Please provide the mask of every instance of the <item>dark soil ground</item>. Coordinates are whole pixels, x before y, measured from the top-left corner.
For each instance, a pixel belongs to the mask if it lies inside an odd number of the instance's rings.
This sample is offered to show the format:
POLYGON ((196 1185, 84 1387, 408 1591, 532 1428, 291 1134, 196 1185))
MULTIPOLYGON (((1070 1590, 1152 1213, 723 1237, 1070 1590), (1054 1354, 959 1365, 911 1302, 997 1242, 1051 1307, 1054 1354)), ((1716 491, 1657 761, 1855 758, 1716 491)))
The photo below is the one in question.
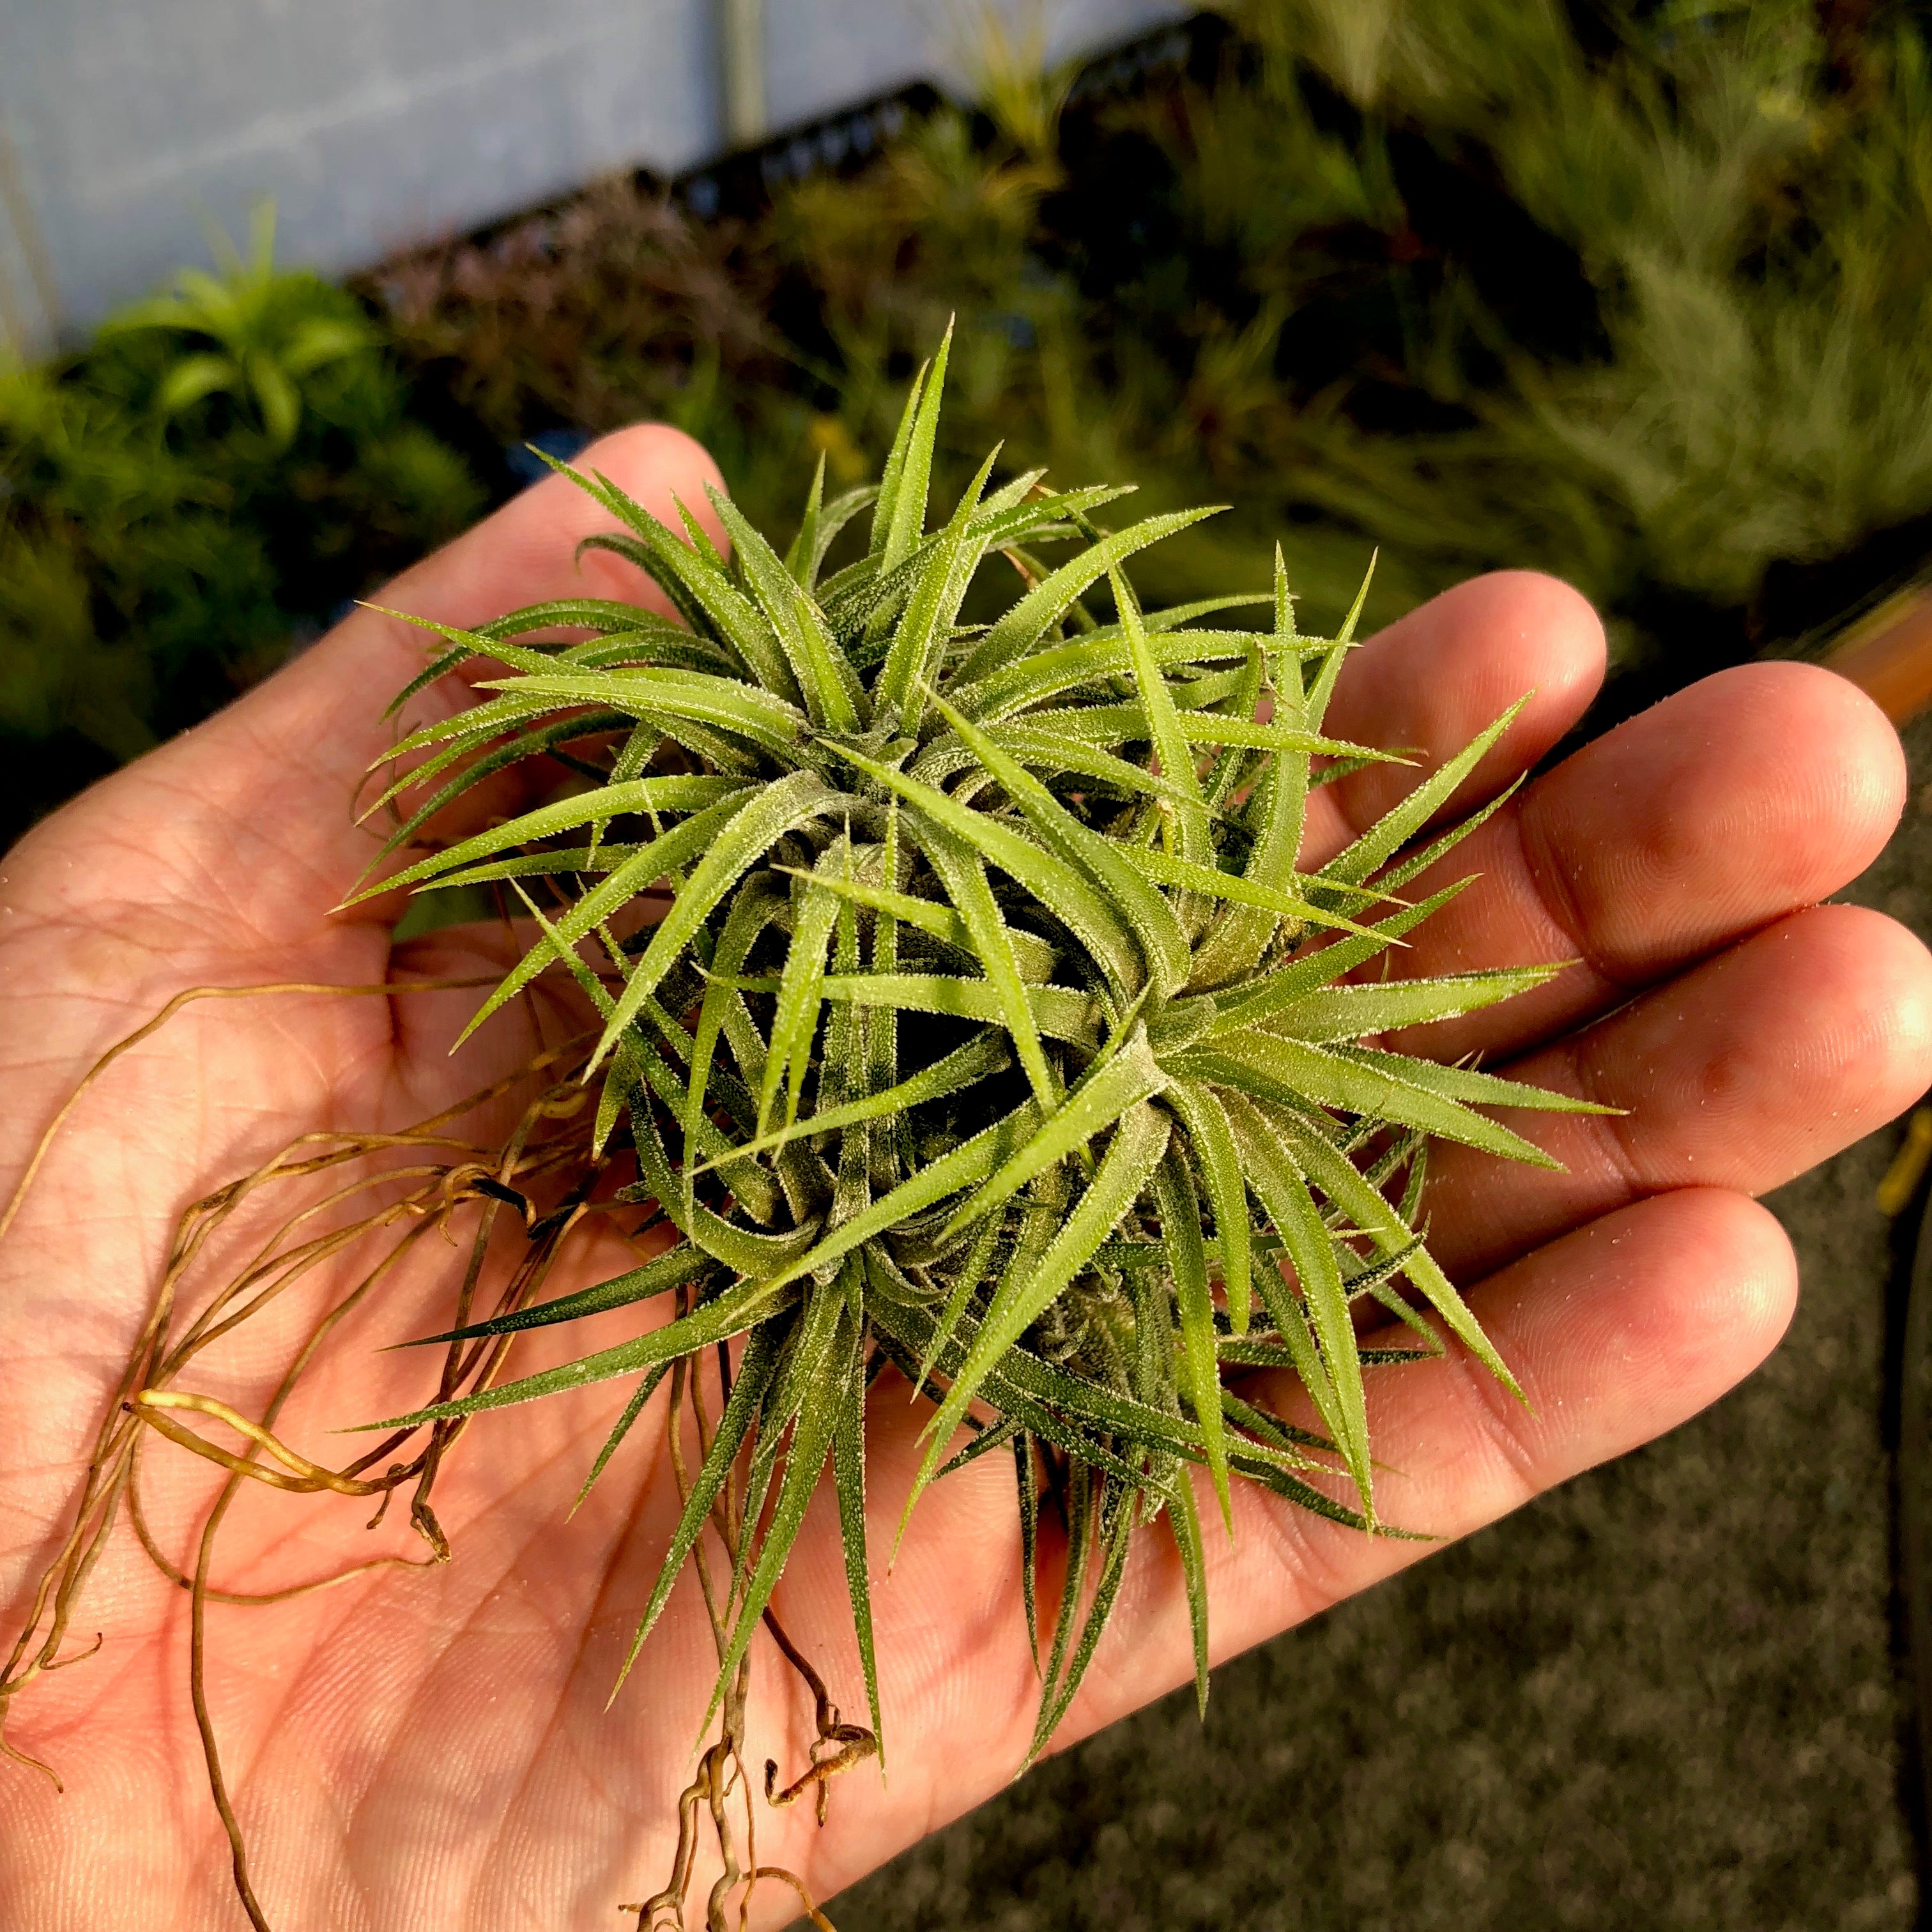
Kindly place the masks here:
MULTIPOLYGON (((1802 1258, 1804 1298, 1788 1339, 1753 1381, 1664 1441, 1552 1494, 1485 1533, 1218 1672, 1205 1728, 1182 1692, 1054 1762, 836 1900, 841 1932, 1492 1932, 1563 1927, 1593 1932, 1905 1932, 1920 1923, 1903 1666, 1894 1636, 1886 1382, 1894 1238, 1873 1193, 1900 1136, 1890 1127, 1772 1197, 1802 1258)), ((1844 896, 1884 909, 1932 939, 1932 720, 1910 732, 1916 802, 1888 851, 1844 896)))

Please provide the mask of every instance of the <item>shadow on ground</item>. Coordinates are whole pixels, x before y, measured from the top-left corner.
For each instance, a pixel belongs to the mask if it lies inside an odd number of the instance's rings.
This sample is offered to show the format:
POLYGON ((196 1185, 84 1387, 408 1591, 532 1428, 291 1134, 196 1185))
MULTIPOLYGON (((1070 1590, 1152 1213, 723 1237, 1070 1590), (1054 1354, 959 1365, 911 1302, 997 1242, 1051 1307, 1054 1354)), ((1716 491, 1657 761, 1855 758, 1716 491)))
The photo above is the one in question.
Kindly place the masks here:
MULTIPOLYGON (((1802 1263, 1804 1301, 1784 1345, 1752 1382, 1664 1441, 1571 1484, 1468 1543, 1218 1672, 1204 1730, 1183 1692, 1070 1753, 843 1895, 832 1909, 842 1932, 1485 1932, 1571 1927, 1588 1932, 1909 1932, 1920 1911, 1912 1844, 1901 1802, 1906 1696, 1891 1634, 1888 1456, 1882 1419, 1891 1244, 1873 1192, 1900 1138, 1892 1127, 1772 1197, 1802 1263)), ((1882 908, 1932 939, 1932 721, 1910 732, 1915 800, 1892 846, 1845 897, 1882 908)))

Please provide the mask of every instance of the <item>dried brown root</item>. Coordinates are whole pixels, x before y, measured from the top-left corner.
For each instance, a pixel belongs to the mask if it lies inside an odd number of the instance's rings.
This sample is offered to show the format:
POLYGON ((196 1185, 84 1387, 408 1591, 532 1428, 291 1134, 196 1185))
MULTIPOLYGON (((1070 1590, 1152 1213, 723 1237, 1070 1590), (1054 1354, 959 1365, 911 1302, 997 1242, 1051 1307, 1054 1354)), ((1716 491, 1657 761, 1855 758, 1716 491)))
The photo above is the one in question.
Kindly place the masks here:
MULTIPOLYGON (((228 1840, 236 1893, 256 1932, 272 1932, 254 1888, 208 1703, 206 1609, 210 1602, 261 1607, 332 1588, 381 1568, 433 1565, 451 1553, 430 1501, 438 1474, 466 1428, 463 1418, 395 1431, 340 1470, 314 1461, 277 1432, 278 1418, 333 1334, 432 1233, 454 1244, 454 1219, 473 1210, 466 1263, 454 1299, 451 1329, 475 1324, 486 1256, 501 1211, 518 1214, 525 1244, 484 1315, 506 1315, 538 1298, 565 1239, 590 1216, 610 1215, 618 1204, 591 1200, 608 1160, 592 1148, 587 1090, 577 1080, 591 1035, 544 1049, 514 1072, 400 1133, 307 1132, 182 1212, 150 1308, 105 1408, 66 1536, 41 1575, 0 1674, 0 1756, 41 1771, 59 1787, 58 1773, 8 1741, 4 1725, 14 1700, 39 1678, 92 1655, 103 1641, 67 1649, 88 1581, 123 1512, 157 1571, 191 1596, 189 1690, 212 1799, 228 1840), (219 1532, 233 1501, 250 1482, 292 1497, 326 1494, 375 1498, 373 1529, 399 1490, 413 1483, 410 1518, 428 1553, 376 1556, 271 1592, 231 1591, 212 1582, 219 1532), (176 1383, 196 1359, 330 1264, 372 1240, 382 1246, 313 1322, 259 1416, 176 1383), (184 1568, 161 1548, 141 1501, 142 1449, 155 1436, 221 1468, 224 1477, 184 1568), (236 1216, 304 1182, 311 1185, 197 1310, 184 1317, 194 1272, 236 1216), (506 1140, 486 1148, 455 1130, 466 1115, 532 1084, 536 1090, 506 1140), (189 1424, 200 1418, 237 1438, 231 1448, 189 1424)), ((679 1801, 679 1838, 666 1888, 631 1910, 648 1932, 682 1932, 702 1832, 708 1828, 722 1866, 704 1901, 706 1932, 730 1932, 727 1910, 735 1892, 740 1932, 756 1886, 775 1881, 795 1890, 813 1924, 832 1930, 796 1874, 758 1862, 753 1789, 742 1759, 748 1658, 728 1688, 719 1730, 679 1801), (742 1858, 734 1796, 742 1804, 742 1858)), ((187 989, 99 1058, 54 1115, 0 1216, 0 1235, 10 1226, 55 1138, 92 1086, 114 1062, 195 1000, 290 994, 378 997, 494 983, 465 978, 349 987, 304 982, 187 989)), ((830 1779, 878 1750, 871 1732, 842 1723, 823 1682, 767 1610, 764 1621, 812 1696, 816 1732, 808 1770, 782 1791, 768 1762, 765 1795, 781 1807, 813 1790, 822 1824, 830 1779)), ((435 1400, 486 1388, 499 1376, 514 1336, 506 1334, 447 1344, 435 1400)), ((705 1453, 712 1438, 698 1376, 683 1361, 674 1367, 668 1419, 671 1458, 681 1498, 689 1494, 681 1436, 687 1409, 705 1453)), ((740 1478, 726 1483, 710 1519, 734 1576, 745 1528, 740 1478)), ((721 1600, 701 1544, 693 1557, 722 1658, 735 1605, 721 1600)), ((730 1358, 719 1348, 721 1389, 729 1390, 730 1358)))
MULTIPOLYGON (((836 1932, 800 1876, 784 1868, 758 1864, 756 1850, 756 1815, 742 1756, 750 1658, 741 1658, 723 1696, 718 1738, 703 1752, 692 1780, 680 1796, 679 1836, 666 1886, 650 1898, 619 1908, 639 1914, 640 1932, 683 1932, 698 1846, 700 1811, 707 1816, 723 1867, 706 1898, 705 1932, 730 1932, 725 1911, 733 1892, 737 1892, 739 1932, 748 1924, 752 1894, 763 1881, 781 1882, 796 1892, 814 1925, 836 1932), (743 1793, 746 1862, 738 1862, 728 1801, 734 1787, 743 1793)), ((818 1822, 825 1822, 830 1779, 878 1751, 878 1738, 868 1730, 842 1724, 823 1680, 767 1606, 761 1620, 812 1695, 816 1731, 809 1771, 782 1793, 775 1793, 778 1767, 768 1760, 764 1788, 768 1803, 788 1806, 808 1787, 816 1790, 818 1822)), ((699 1376, 688 1361, 674 1366, 667 1420, 667 1445, 681 1503, 688 1499, 690 1485, 682 1441, 684 1413, 689 1410, 701 1456, 709 1454, 712 1437, 699 1376)), ((736 1575, 746 1523, 736 1470, 728 1475, 708 1520, 724 1552, 727 1577, 736 1575)), ((692 1557, 720 1661, 727 1655, 736 1604, 722 1600, 700 1543, 692 1557)), ((729 1354, 721 1347, 718 1356, 721 1400, 730 1386, 729 1354)))
POLYGON ((826 1822, 830 1780, 878 1752, 877 1736, 863 1726, 843 1723, 824 1682, 814 1667, 793 1644, 775 1615, 767 1608, 763 1618, 785 1658, 812 1694, 817 1734, 809 1749, 810 1768, 781 1791, 777 1789, 778 1768, 775 1760, 766 1760, 764 1784, 766 1801, 775 1807, 788 1807, 808 1790, 816 1790, 816 1821, 821 1828, 826 1822))

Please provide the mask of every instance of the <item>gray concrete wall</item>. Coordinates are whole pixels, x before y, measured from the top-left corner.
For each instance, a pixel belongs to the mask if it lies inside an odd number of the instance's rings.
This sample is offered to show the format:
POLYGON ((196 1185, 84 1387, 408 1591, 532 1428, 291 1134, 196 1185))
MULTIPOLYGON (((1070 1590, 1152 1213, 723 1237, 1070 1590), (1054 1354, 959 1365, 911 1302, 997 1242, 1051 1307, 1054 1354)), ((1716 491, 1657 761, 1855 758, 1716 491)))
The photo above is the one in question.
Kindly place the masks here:
MULTIPOLYGON (((716 0, 0 0, 0 326, 30 352, 152 288, 178 263, 207 260, 202 224, 216 220, 239 239, 252 205, 266 194, 278 205, 280 258, 342 273, 406 244, 463 229, 550 197, 607 170, 634 164, 674 173, 713 157, 723 143, 716 0)), ((773 128, 814 118, 918 77, 956 83, 962 28, 974 10, 946 0, 764 0, 766 98, 773 128)), ((1056 58, 1126 38, 1185 11, 1171 0, 1052 0, 1041 12, 1056 58)))

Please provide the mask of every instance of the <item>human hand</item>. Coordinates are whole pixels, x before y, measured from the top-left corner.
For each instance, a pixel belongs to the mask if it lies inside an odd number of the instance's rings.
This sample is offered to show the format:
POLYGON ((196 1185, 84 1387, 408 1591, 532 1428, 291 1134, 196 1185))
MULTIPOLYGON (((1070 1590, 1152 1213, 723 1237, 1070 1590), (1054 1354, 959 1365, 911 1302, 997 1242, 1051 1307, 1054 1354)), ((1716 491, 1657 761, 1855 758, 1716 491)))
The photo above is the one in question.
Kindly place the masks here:
MULTIPOLYGON (((1414 974, 1579 955, 1585 962, 1536 993, 1402 1042, 1631 1110, 1517 1123, 1568 1166, 1546 1174, 1438 1148, 1431 1187, 1432 1242, 1526 1390, 1522 1409, 1458 1352, 1370 1383, 1384 1519, 1448 1538, 1684 1420, 1755 1366, 1783 1330, 1796 1286, 1783 1234, 1751 1200, 1890 1117, 1932 1083, 1932 962, 1898 926, 1855 908, 1815 907, 1876 854, 1900 810, 1904 766, 1890 728, 1850 685, 1808 667, 1758 665, 1707 680, 1528 786, 1444 866, 1481 880, 1418 932, 1400 969, 1414 974)), ((208 1694, 262 1907, 277 1927, 609 1926, 614 1906, 661 1882, 714 1662, 701 1604, 682 1585, 624 1695, 602 1709, 677 1510, 668 1460, 644 1430, 567 1526, 563 1514, 622 1396, 608 1385, 482 1420, 436 1493, 457 1555, 446 1568, 382 1570, 263 1610, 209 1606, 208 1694)), ((346 808, 364 766, 383 749, 381 705, 422 661, 419 633, 364 611, 225 713, 98 787, 28 836, 0 868, 0 1190, 10 1190, 44 1124, 98 1054, 188 986, 494 977, 520 944, 487 928, 393 942, 394 898, 331 914, 374 850, 346 808)), ((121 1060, 74 1113, 0 1247, 0 1597, 20 1608, 67 1528, 72 1498, 184 1203, 312 1129, 398 1129, 522 1064, 531 1042, 509 1013, 447 1060, 473 992, 361 1000, 292 994, 195 1005, 121 1060)), ((91 1576, 70 1648, 104 1634, 100 1656, 36 1683, 8 1715, 12 1740, 58 1767, 68 1793, 14 1766, 0 1815, 0 1923, 55 1932, 128 1916, 192 1932, 242 1924, 184 1690, 189 1602, 122 1536, 91 1576)), ((822 1898, 1002 1785, 1024 1756, 1034 1718, 1010 1474, 980 1463, 929 1492, 874 1595, 891 1778, 846 1778, 822 1834, 802 1808, 759 1814, 759 1862, 790 1866, 822 1898)), ((1509 574, 1442 597, 1355 654, 1329 720, 1340 735, 1445 758, 1527 688, 1538 694, 1461 797, 1469 806, 1537 760, 1582 710, 1601 675, 1602 634, 1578 598, 1545 579, 1509 574)), ((1208 1541, 1215 1652, 1227 1656, 1364 1587, 1430 1546, 1366 1538, 1238 1489, 1235 1541, 1208 1541)), ((616 560, 571 552, 598 513, 554 478, 398 582, 382 601, 457 624, 574 590, 640 596, 616 560)), ((1187 1622, 1172 1552, 1149 1541, 1059 1740, 1064 1744, 1165 1692, 1190 1672, 1187 1622)), ((286 1432, 326 1460, 331 1427, 408 1407, 424 1394, 421 1358, 356 1346, 423 1331, 433 1274, 415 1266, 310 1377, 286 1432)), ((230 1591, 268 1592, 337 1568, 369 1504, 250 1493, 231 1512, 214 1581, 230 1591)), ((836 1521, 820 1498, 778 1594, 784 1626, 850 1704, 859 1702, 836 1521)), ((682 437, 633 430, 589 458, 661 514, 716 472, 682 437)), ((888 1546, 923 1419, 885 1377, 870 1404, 872 1546, 888 1546)), ((159 1544, 179 1560, 212 1493, 206 1466, 170 1451, 146 1456, 142 1488, 159 1544)), ((1325 857, 1414 776, 1371 770, 1316 794, 1309 860, 1325 857)), ((751 1704, 755 1749, 795 1764, 810 1733, 784 1667, 760 1648, 751 1704)), ((292 1324, 200 1382, 245 1409, 274 1384, 292 1324)), ((419 1553, 400 1512, 354 1549, 419 1553)), ((531 1336, 520 1367, 597 1346, 578 1331, 550 1354, 531 1336)), ((418 700, 417 718, 466 701, 454 680, 418 700)), ((609 1273, 589 1247, 554 1293, 609 1273)), ((796 1900, 772 1887, 756 1909, 782 1923, 796 1900)))

